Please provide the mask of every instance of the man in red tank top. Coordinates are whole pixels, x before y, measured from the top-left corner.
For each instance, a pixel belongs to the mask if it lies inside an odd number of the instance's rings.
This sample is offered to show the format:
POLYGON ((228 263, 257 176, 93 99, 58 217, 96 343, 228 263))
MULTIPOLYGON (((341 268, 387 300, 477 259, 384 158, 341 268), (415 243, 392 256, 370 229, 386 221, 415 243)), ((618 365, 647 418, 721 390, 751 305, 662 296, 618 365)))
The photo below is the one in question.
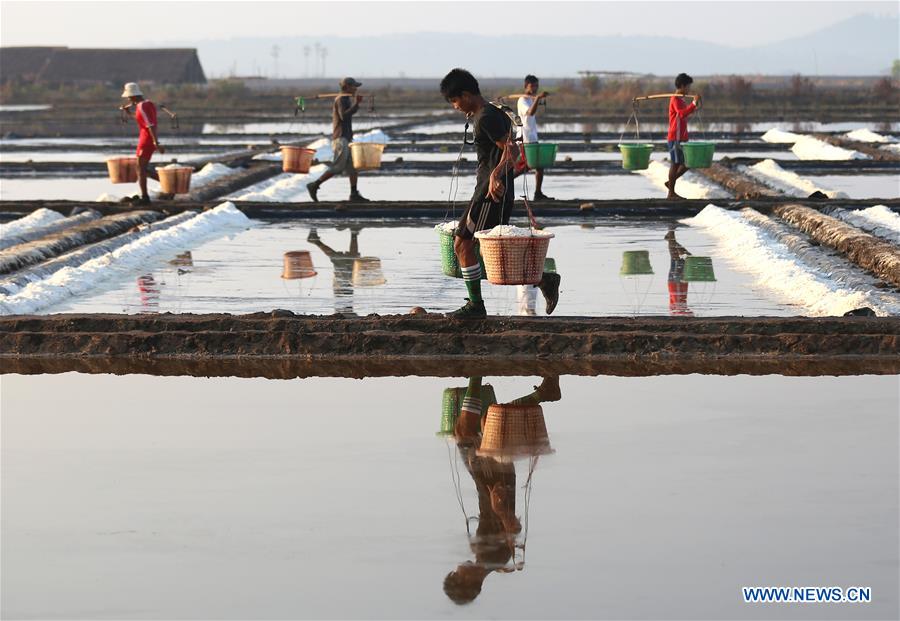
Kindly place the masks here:
POLYGON ((669 118, 669 128, 667 138, 671 164, 668 179, 665 185, 668 190, 667 199, 682 199, 675 191, 675 182, 688 170, 684 162, 684 156, 681 144, 688 141, 687 118, 701 106, 701 95, 692 95, 693 103, 685 104, 684 97, 688 97, 693 79, 685 73, 680 73, 675 80, 676 93, 680 96, 674 96, 670 98, 668 114, 669 118))
POLYGON ((159 177, 155 170, 149 170, 149 164, 154 152, 158 150, 161 154, 165 154, 165 148, 159 143, 157 131, 157 116, 155 104, 144 98, 142 91, 137 83, 126 83, 121 97, 129 99, 129 103, 122 106, 122 110, 134 117, 139 129, 139 134, 136 155, 138 159, 138 180, 141 193, 139 204, 149 204, 150 200, 147 188, 147 180, 148 176, 158 181, 159 177))

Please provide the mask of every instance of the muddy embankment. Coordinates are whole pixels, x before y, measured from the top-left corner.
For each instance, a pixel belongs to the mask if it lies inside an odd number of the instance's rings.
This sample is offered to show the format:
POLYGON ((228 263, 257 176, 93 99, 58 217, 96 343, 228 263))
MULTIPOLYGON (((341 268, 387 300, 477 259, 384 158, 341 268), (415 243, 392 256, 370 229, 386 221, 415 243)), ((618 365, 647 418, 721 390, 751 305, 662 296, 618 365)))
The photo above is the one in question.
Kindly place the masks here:
POLYGON ((850 261, 874 274, 887 284, 900 288, 900 250, 892 244, 832 217, 810 208, 794 204, 778 206, 773 210, 774 214, 805 233, 818 243, 838 251, 847 257, 850 261))
POLYGON ((335 316, 299 316, 286 311, 245 315, 138 315, 88 314, 0 317, 0 357, 21 359, 36 358, 132 357, 188 359, 263 358, 291 358, 299 360, 392 360, 421 361, 447 359, 497 362, 591 360, 648 361, 753 360, 785 362, 828 358, 897 360, 900 352, 900 318, 666 318, 539 318, 499 317, 473 321, 453 320, 434 315, 369 316, 364 318, 335 316))

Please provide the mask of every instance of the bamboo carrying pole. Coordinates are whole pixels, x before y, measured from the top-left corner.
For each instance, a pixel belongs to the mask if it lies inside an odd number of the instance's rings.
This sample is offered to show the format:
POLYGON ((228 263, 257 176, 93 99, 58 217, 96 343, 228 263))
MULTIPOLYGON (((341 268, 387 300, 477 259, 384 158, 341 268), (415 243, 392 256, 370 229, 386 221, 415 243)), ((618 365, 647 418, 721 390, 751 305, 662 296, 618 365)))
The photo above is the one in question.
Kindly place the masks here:
POLYGON ((662 94, 656 94, 644 96, 638 96, 633 98, 633 102, 648 100, 664 98, 675 97, 697 97, 694 95, 685 95, 677 93, 664 93, 662 94))

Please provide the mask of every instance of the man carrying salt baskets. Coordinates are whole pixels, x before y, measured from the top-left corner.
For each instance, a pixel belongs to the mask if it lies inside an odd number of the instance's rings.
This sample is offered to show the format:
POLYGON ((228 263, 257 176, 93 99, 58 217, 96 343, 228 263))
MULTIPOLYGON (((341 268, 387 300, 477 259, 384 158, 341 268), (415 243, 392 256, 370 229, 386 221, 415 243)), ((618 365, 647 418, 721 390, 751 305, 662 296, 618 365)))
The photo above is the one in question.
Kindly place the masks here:
POLYGON ((315 181, 307 184, 307 190, 313 202, 318 202, 318 191, 321 185, 329 179, 344 172, 348 174, 351 190, 349 200, 353 202, 368 202, 357 190, 358 174, 354 167, 351 155, 350 143, 353 139, 352 117, 357 113, 363 96, 357 95, 358 87, 363 84, 350 77, 345 77, 340 84, 341 93, 335 99, 333 104, 332 161, 325 173, 315 181))
POLYGON ((149 163, 155 151, 165 154, 165 149, 159 142, 157 131, 157 116, 156 107, 151 100, 146 100, 137 82, 126 83, 121 97, 130 99, 128 103, 119 108, 134 117, 139 129, 139 135, 136 153, 138 160, 138 181, 141 193, 138 204, 145 205, 150 203, 147 185, 148 176, 159 182, 159 177, 155 170, 149 170, 149 163))
MULTIPOLYGON (((484 318, 487 314, 481 292, 481 269, 475 246, 475 233, 509 222, 514 200, 513 171, 518 151, 512 136, 513 123, 501 109, 485 100, 481 94, 478 82, 470 72, 459 68, 449 71, 440 84, 441 93, 454 109, 464 113, 468 123, 472 123, 477 157, 476 188, 470 203, 459 222, 455 233, 454 248, 469 296, 464 306, 448 315, 457 318, 484 318)), ((558 303, 560 279, 559 274, 544 272, 538 286, 545 298, 547 314, 551 314, 558 303)))

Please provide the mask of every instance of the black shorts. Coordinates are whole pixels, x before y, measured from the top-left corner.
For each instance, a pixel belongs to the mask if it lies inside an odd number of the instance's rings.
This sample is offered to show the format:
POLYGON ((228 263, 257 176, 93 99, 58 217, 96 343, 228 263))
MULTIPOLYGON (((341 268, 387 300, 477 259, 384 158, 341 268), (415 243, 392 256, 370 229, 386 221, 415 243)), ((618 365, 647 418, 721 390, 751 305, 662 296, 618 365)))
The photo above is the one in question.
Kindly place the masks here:
POLYGON ((463 239, 473 239, 476 232, 489 229, 501 224, 505 225, 509 223, 514 203, 514 196, 510 185, 501 202, 495 202, 488 196, 486 192, 477 190, 468 207, 462 216, 457 226, 456 235, 463 239))

